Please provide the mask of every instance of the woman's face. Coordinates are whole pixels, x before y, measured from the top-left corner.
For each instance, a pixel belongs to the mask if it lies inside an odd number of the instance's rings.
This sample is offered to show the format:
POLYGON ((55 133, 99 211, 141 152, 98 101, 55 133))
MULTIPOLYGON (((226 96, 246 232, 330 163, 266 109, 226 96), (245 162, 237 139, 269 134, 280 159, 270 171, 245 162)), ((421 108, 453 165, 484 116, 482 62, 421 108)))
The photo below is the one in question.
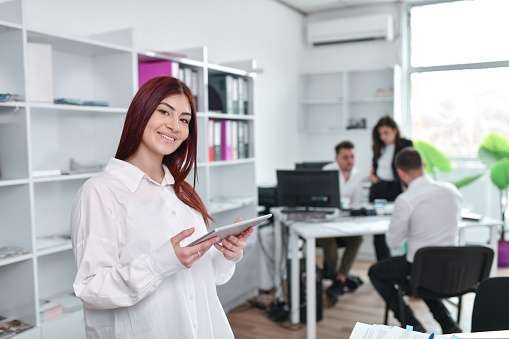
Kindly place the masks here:
POLYGON ((387 126, 379 126, 378 129, 380 140, 386 145, 394 144, 396 140, 397 130, 397 129, 387 126))
POLYGON ((146 126, 143 134, 141 143, 138 151, 144 152, 161 158, 165 155, 171 154, 180 147, 180 145, 189 137, 189 126, 192 116, 190 103, 185 95, 178 94, 164 98, 153 113, 146 126))

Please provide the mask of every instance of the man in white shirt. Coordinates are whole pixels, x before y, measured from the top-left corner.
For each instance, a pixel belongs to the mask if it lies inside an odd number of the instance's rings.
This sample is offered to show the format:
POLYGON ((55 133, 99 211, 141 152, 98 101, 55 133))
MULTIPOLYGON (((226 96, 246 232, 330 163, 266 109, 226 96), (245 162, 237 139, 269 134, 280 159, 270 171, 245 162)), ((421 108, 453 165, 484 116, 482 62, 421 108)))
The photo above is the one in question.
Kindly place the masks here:
MULTIPOLYGON (((416 251, 421 248, 432 246, 455 246, 457 242, 457 232, 458 224, 461 219, 462 198, 458 189, 451 184, 437 182, 424 175, 424 168, 420 154, 414 148, 408 147, 400 151, 396 157, 395 162, 401 181, 406 190, 397 197, 389 229, 386 235, 387 244, 391 248, 397 248, 407 242, 407 254, 399 257, 390 257, 380 261, 369 269, 369 276, 374 286, 394 313, 396 318, 400 319, 399 308, 397 304, 397 293, 392 282, 396 280, 407 284, 416 251)), ((434 317, 441 326, 443 333, 452 333, 461 331, 440 299, 424 299, 434 317)), ((405 312, 408 325, 412 325, 416 331, 424 331, 422 324, 416 319, 411 309, 405 304, 405 312)))
MULTIPOLYGON (((323 248, 324 252, 324 269, 326 276, 333 280, 333 284, 326 290, 326 294, 330 303, 334 305, 338 300, 339 296, 344 293, 345 285, 349 290, 354 290, 364 282, 357 277, 353 276, 349 276, 349 272, 355 260, 362 241, 362 236, 352 236, 350 237, 326 238, 320 238, 316 240, 317 245, 323 248), (345 247, 339 270, 337 269, 338 263, 338 253, 337 251, 339 247, 345 247)), ((321 169, 326 170, 337 170, 340 177, 340 188, 341 202, 347 204, 348 206, 359 205, 361 201, 362 188, 360 175, 354 167, 354 145, 348 141, 343 141, 335 147, 336 155, 335 162, 326 165, 321 169)))

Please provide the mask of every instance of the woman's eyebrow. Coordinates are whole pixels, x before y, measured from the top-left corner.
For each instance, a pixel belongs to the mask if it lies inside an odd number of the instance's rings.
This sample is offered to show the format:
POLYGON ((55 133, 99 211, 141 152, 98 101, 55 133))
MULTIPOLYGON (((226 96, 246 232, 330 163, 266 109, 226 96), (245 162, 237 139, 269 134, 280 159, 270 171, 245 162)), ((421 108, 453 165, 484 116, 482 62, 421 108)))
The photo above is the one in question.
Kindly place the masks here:
MULTIPOLYGON (((171 109, 172 111, 176 111, 176 109, 167 103, 165 102, 161 102, 160 104, 164 105, 171 109)), ((192 114, 188 112, 183 112, 180 114, 192 116, 192 114)))

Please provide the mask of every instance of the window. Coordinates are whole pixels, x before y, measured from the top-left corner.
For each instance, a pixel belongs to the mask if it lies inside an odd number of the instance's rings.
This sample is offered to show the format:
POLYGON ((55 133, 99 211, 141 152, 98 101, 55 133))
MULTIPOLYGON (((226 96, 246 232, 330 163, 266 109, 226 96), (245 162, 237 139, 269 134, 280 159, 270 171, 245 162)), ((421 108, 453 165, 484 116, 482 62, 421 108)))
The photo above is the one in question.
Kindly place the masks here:
POLYGON ((475 157, 481 140, 492 130, 509 138, 509 46, 506 42, 509 29, 509 21, 504 16, 509 11, 509 0, 473 0, 471 1, 458 1, 412 7, 410 19, 410 88, 410 115, 412 139, 428 141, 449 156, 465 158, 475 157))

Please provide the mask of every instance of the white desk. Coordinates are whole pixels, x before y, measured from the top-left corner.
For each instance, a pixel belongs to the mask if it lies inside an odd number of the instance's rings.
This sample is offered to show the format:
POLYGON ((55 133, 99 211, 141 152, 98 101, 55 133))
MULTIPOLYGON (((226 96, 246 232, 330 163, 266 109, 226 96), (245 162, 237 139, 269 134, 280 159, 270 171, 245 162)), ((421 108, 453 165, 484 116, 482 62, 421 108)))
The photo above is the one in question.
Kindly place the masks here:
MULTIPOLYGON (((292 250, 291 273, 291 303, 290 316, 293 324, 299 323, 299 298, 300 298, 298 289, 299 283, 299 253, 297 241, 299 237, 303 238, 306 242, 306 291, 307 301, 306 299, 307 338, 312 339, 316 338, 316 287, 314 282, 316 281, 316 238, 322 238, 359 235, 379 234, 387 232, 390 220, 390 216, 374 216, 368 217, 345 218, 339 221, 319 223, 320 222, 296 222, 290 226, 290 241, 292 250)), ((480 222, 472 221, 462 221, 459 225, 459 237, 460 245, 464 245, 464 239, 463 232, 466 228, 473 227, 490 227, 490 245, 493 249, 495 254, 491 272, 492 277, 495 273, 498 260, 498 228, 502 223, 502 221, 485 217, 480 222)))

